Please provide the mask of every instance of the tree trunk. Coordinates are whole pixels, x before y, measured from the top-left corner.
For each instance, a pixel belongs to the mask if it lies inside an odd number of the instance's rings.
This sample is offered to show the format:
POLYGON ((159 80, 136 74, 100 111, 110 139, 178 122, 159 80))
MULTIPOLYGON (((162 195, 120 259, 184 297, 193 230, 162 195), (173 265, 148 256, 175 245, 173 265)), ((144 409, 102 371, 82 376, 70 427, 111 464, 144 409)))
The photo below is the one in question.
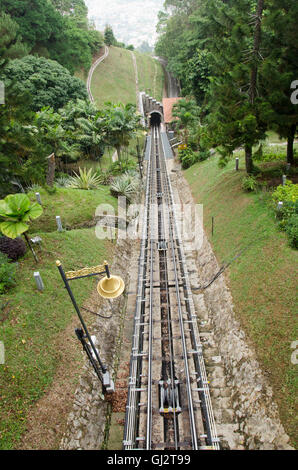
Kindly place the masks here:
POLYGON ((293 124, 290 128, 290 129, 287 140, 287 163, 294 164, 294 141, 296 130, 296 124, 293 124))
POLYGON ((248 174, 251 174, 253 172, 253 168, 252 151, 252 146, 250 145, 246 145, 245 148, 245 154, 246 170, 248 174))
POLYGON ((259 56, 260 52, 261 36, 261 25, 264 6, 264 0, 258 0, 256 16, 256 21, 254 35, 253 59, 253 64, 251 72, 250 85, 250 89, 249 93, 250 103, 253 104, 257 95, 257 86, 258 64, 259 56))
POLYGON ((48 186, 53 187, 55 176, 55 155, 53 152, 48 158, 47 156, 48 164, 48 170, 46 180, 48 186))
MULTIPOLYGON (((261 38, 261 25, 264 6, 264 0, 258 0, 256 16, 256 21, 254 35, 253 60, 250 79, 249 98, 250 103, 253 107, 257 94, 258 65, 259 56, 260 52, 261 38)), ((245 150, 246 170, 248 174, 251 174, 253 170, 252 151, 252 145, 246 145, 245 150)))
POLYGON ((116 146, 117 156, 118 154, 118 160, 121 161, 121 146, 116 146))

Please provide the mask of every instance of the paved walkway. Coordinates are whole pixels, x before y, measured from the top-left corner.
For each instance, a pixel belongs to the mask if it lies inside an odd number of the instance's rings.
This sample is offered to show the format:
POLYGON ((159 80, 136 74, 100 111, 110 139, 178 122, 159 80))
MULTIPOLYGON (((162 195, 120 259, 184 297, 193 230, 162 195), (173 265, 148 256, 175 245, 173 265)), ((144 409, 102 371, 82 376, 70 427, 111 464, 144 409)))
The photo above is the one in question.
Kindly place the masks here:
POLYGON ((93 74, 98 65, 105 59, 108 57, 109 53, 109 49, 105 44, 105 51, 103 55, 93 63, 89 71, 88 77, 87 80, 87 91, 91 102, 94 102, 94 99, 91 90, 91 86, 93 74))

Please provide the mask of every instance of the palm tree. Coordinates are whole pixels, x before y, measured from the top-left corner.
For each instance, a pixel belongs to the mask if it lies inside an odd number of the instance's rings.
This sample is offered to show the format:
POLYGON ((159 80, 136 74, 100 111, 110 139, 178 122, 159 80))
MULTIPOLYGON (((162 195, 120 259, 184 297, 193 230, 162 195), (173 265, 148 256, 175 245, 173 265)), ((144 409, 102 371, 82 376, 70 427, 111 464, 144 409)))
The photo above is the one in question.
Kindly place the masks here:
POLYGON ((109 145, 115 147, 117 152, 119 161, 121 161, 121 147, 127 147, 132 136, 136 131, 139 126, 139 118, 136 113, 136 109, 134 105, 130 104, 125 105, 121 103, 113 104, 109 102, 105 104, 104 109, 99 114, 99 122, 105 137, 105 142, 109 145))

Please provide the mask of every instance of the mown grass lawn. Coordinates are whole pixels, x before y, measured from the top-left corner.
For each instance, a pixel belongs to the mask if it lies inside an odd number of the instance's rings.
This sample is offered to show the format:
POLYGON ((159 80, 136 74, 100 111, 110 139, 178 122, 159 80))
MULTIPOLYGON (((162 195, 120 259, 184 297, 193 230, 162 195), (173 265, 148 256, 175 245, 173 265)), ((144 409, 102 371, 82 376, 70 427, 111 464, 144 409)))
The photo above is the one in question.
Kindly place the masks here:
MULTIPOLYGON (((38 249, 39 264, 35 263, 29 250, 19 262, 17 269, 16 286, 0 298, 0 324, 0 341, 3 341, 5 349, 5 364, 0 366, 0 449, 11 449, 15 447, 25 430, 27 415, 30 408, 45 392, 51 384, 61 360, 62 353, 57 344, 66 328, 75 318, 76 314, 62 282, 55 263, 57 259, 61 261, 66 271, 99 264, 105 259, 110 263, 113 257, 113 246, 109 241, 96 239, 94 228, 66 231, 59 234, 56 229, 50 232, 53 217, 59 209, 64 210, 65 218, 70 225, 91 218, 94 212, 92 204, 96 207, 100 202, 109 202, 115 205, 115 199, 102 192, 95 191, 59 190, 51 196, 41 193, 46 208, 42 223, 36 221, 35 232, 31 231, 30 234, 38 233, 42 238, 42 247, 38 249), (37 291, 33 275, 34 271, 40 271, 45 287, 44 293, 37 291), (47 231, 42 232, 42 226, 46 227, 47 231)), ((86 279, 73 285, 78 304, 82 305, 89 296, 95 281, 86 279)), ((77 355, 71 361, 78 361, 78 368, 81 363, 80 346, 78 342, 77 355)))
MULTIPOLYGON (((32 222, 30 232, 51 232, 57 230, 56 216, 60 216, 62 221, 63 228, 70 229, 81 227, 85 223, 91 222, 95 215, 96 208, 101 204, 111 204, 116 210, 117 206, 117 199, 111 196, 109 186, 101 186, 96 190, 82 190, 76 189, 58 188, 54 194, 50 194, 44 189, 39 190, 44 211, 43 215, 38 219, 32 222)), ((27 194, 32 201, 36 201, 34 191, 27 194)))
POLYGON ((109 55, 96 69, 94 73, 91 88, 92 94, 95 100, 96 104, 100 107, 106 102, 110 101, 115 103, 120 102, 126 104, 131 103, 136 104, 136 90, 135 75, 131 53, 130 51, 112 46, 110 49, 109 55))
POLYGON ((291 343, 298 339, 297 322, 297 252, 290 247, 286 235, 279 230, 272 210, 268 204, 268 193, 251 194, 243 192, 240 181, 245 174, 243 156, 240 161, 240 172, 234 171, 235 161, 231 161, 225 169, 218 169, 218 157, 213 157, 186 170, 185 175, 190 185, 196 202, 204 205, 204 225, 219 262, 228 261, 244 247, 251 245, 230 267, 227 277, 233 297, 236 315, 254 346, 260 363, 272 386, 275 398, 278 403, 282 421, 292 440, 292 444, 297 446, 297 365, 291 364, 291 343), (211 220, 213 216, 215 223, 214 236, 211 235, 211 220))
POLYGON ((159 101, 162 101, 163 94, 164 80, 164 74, 163 69, 159 61, 150 56, 151 55, 142 54, 135 50, 135 54, 137 62, 139 79, 139 90, 144 91, 159 101))

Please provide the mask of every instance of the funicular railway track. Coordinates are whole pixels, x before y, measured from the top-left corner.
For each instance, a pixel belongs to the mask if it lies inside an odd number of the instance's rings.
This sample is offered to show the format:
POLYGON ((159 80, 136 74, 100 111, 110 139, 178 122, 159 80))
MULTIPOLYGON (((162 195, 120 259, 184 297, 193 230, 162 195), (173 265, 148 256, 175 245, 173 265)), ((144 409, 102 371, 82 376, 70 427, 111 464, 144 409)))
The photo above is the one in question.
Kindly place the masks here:
POLYGON ((127 450, 139 449, 176 450, 219 449, 219 443, 216 432, 206 372, 203 357, 195 310, 190 287, 182 243, 175 213, 174 200, 158 125, 151 127, 152 140, 151 153, 147 169, 145 206, 139 264, 139 276, 133 338, 125 428, 123 447, 127 450))

